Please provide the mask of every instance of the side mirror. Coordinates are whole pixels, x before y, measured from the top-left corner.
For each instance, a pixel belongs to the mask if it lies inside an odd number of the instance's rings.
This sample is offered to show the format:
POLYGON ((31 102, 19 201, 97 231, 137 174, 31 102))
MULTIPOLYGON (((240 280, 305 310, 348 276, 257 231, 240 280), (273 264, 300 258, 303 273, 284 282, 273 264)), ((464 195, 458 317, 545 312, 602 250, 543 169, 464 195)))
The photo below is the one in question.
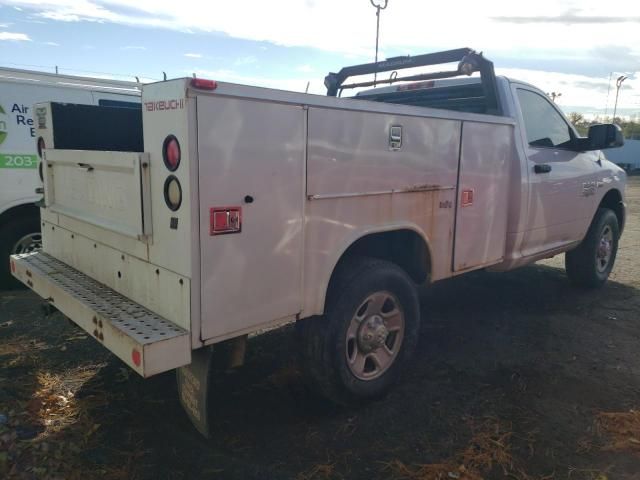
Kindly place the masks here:
POLYGON ((624 146, 624 139, 621 128, 616 124, 597 124, 591 126, 588 131, 588 142, 589 150, 599 150, 624 146))

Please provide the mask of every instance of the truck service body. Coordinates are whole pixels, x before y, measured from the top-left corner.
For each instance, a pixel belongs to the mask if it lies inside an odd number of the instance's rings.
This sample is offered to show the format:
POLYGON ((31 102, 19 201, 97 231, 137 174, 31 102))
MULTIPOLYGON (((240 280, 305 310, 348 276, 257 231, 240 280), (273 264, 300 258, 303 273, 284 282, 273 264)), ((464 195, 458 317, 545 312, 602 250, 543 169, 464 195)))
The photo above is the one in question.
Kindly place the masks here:
POLYGON ((29 251, 40 246, 39 209, 34 205, 43 197, 35 191, 43 186, 38 173, 40 161, 36 143, 36 130, 32 108, 36 103, 46 101, 67 102, 79 104, 132 106, 140 103, 140 83, 55 74, 16 69, 0 68, 0 254, 4 258, 0 269, 0 289, 19 283, 10 274, 8 264, 4 260, 9 254, 29 251))
MULTIPOLYGON (((484 268, 508 270, 566 251, 568 276, 583 287, 603 284, 611 269, 624 219, 624 172, 604 158, 599 149, 621 143, 616 126, 599 126, 588 139, 579 137, 557 108, 534 86, 495 76, 489 61, 467 49, 452 52, 473 56, 475 67, 490 80, 435 80, 367 90, 347 100, 197 79, 179 79, 144 85, 142 93, 143 148, 124 151, 44 149, 45 195, 42 211, 43 251, 10 258, 14 275, 92 335, 143 377, 177 368, 181 401, 199 431, 208 435, 207 398, 212 345, 224 342, 241 355, 246 335, 292 321, 299 323, 301 346, 313 384, 328 397, 342 404, 386 392, 415 345, 420 318, 415 286, 484 268)), ((47 139, 56 131, 55 103, 38 104, 37 135, 47 139)), ((463 57, 458 73, 470 73, 463 57)), ((335 75, 326 82, 335 95, 335 75)))

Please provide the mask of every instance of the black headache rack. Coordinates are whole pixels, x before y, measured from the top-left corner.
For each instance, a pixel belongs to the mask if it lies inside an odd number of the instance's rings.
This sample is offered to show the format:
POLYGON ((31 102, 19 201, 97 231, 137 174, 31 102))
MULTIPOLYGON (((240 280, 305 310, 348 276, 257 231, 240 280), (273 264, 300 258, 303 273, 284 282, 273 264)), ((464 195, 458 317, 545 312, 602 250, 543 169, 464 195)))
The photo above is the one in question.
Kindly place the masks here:
POLYGON ((486 104, 485 114, 502 115, 497 95, 496 81, 493 63, 482 55, 469 48, 462 48, 453 50, 413 56, 394 57, 380 62, 344 67, 337 73, 329 73, 325 78, 324 83, 327 89, 327 96, 336 96, 345 89, 373 86, 380 84, 390 84, 401 81, 418 81, 451 78, 462 76, 469 76, 476 72, 480 72, 480 80, 486 104), (397 70, 425 66, 445 64, 458 61, 458 66, 456 70, 433 72, 402 77, 398 77, 397 70), (363 82, 347 84, 343 83, 350 77, 383 72, 393 72, 389 78, 363 82))

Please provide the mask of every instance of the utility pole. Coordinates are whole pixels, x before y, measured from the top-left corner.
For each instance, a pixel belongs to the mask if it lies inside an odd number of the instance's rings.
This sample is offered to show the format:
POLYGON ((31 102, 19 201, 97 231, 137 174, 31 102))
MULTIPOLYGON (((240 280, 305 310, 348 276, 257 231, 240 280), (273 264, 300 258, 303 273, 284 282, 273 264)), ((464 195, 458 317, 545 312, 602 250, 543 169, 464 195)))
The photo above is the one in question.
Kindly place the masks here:
POLYGON ((613 120, 611 121, 615 122, 619 92, 620 88, 621 88, 622 84, 628 77, 624 75, 621 75, 617 78, 616 83, 616 95, 614 107, 613 120))
MULTIPOLYGON (((370 0, 371 5, 376 9, 377 24, 376 31, 376 35, 375 58, 375 63, 378 64, 378 57, 379 37, 380 15, 380 11, 386 9, 388 5, 388 0, 384 0, 384 3, 377 3, 373 0, 370 0)), ((377 76, 377 72, 374 72, 374 87, 376 86, 377 76)), ((380 2, 383 0, 375 0, 380 2)))

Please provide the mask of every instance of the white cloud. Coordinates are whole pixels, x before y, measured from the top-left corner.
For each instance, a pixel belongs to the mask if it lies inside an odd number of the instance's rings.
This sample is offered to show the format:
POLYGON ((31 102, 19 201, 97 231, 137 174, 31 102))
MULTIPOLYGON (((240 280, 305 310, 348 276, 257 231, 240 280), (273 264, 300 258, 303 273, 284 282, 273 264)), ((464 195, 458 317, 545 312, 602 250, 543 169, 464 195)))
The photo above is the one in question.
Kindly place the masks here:
POLYGON ((45 45, 52 46, 56 46, 56 47, 60 46, 60 44, 55 42, 49 41, 45 42, 42 43, 45 45))
POLYGON ((202 54, 196 53, 185 53, 184 56, 190 58, 202 58, 203 56, 202 54))
POLYGON ((147 48, 143 46, 125 46, 121 47, 121 50, 143 50, 141 51, 147 50, 147 48))
MULTIPOLYGON (((640 2, 622 2, 618 11, 598 0, 538 0, 534 2, 515 2, 511 0, 440 2, 426 2, 422 0, 393 1, 381 15, 380 48, 387 54, 416 54, 465 46, 485 51, 489 58, 509 59, 511 64, 553 71, 580 67, 583 73, 622 70, 636 71, 640 62, 640 2), (626 45, 625 55, 615 56, 615 49, 626 45), (603 44, 611 51, 602 52, 603 44)), ((128 0, 3 0, 7 4, 26 9, 42 18, 71 22, 83 21, 110 22, 139 27, 155 27, 194 32, 220 32, 235 38, 247 39, 287 46, 309 47, 343 54, 361 61, 373 58, 375 37, 375 11, 367 1, 322 0, 281 0, 275 4, 259 0, 237 0, 233 2, 203 2, 196 0, 139 0, 133 3, 128 0)), ((577 92, 575 98, 586 98, 590 96, 577 92)))
POLYGON ((250 55, 248 56, 240 57, 234 61, 234 65, 237 66, 242 66, 247 65, 254 64, 257 62, 257 58, 254 56, 250 55))
MULTIPOLYGON (((592 77, 581 75, 569 74, 523 69, 497 68, 495 73, 532 84, 546 92, 558 92, 563 95, 557 99, 559 105, 566 108, 583 105, 595 105, 612 110, 615 98, 615 73, 610 81, 608 76, 602 77, 592 77)), ((637 99, 631 95, 631 91, 640 89, 640 71, 627 80, 620 91, 618 106, 627 108, 638 105, 637 99)))
POLYGON ((23 33, 5 32, 0 32, 0 41, 31 41, 31 39, 28 35, 23 33))
POLYGON ((310 73, 314 71, 314 68, 311 66, 307 64, 303 65, 301 65, 296 68, 297 71, 305 73, 310 73))
MULTIPOLYGON (((430 50, 465 45, 486 49, 525 48, 530 50, 533 43, 537 49, 550 48, 581 49, 601 43, 604 37, 628 45, 640 45, 640 2, 624 2, 624 18, 611 11, 610 6, 596 0, 585 0, 579 3, 580 10, 575 10, 573 0, 541 0, 525 3, 502 0, 487 2, 467 1, 434 3, 416 0, 392 3, 381 15, 381 46, 406 49, 425 46, 430 50)), ((68 21, 90 20, 208 32, 214 31, 223 32, 235 37, 266 41, 284 45, 308 46, 342 52, 372 52, 375 35, 375 11, 368 2, 281 0, 276 5, 260 0, 239 0, 222 4, 218 2, 142 0, 132 3, 128 0, 6 0, 10 4, 35 11, 46 18, 68 21)))
POLYGON ((82 19, 77 15, 51 11, 47 11, 40 14, 41 17, 53 20, 69 22, 77 22, 82 19))

